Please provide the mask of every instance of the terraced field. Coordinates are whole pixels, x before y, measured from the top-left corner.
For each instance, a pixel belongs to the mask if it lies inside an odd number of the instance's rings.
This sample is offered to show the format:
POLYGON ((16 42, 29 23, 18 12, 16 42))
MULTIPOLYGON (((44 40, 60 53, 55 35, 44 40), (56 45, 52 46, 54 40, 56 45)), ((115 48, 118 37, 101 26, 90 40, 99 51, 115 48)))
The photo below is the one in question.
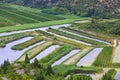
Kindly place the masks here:
POLYGON ((5 4, 1 4, 0 7, 0 20, 1 18, 0 23, 0 27, 10 26, 14 25, 18 25, 30 23, 37 23, 47 21, 58 20, 65 19, 58 16, 55 16, 41 13, 40 10, 39 10, 32 8, 30 8, 32 9, 28 8, 28 11, 26 7, 19 8, 22 6, 13 5, 5 4), (34 12, 35 11, 37 12, 34 12))
MULTIPOLYGON (((52 26, 52 28, 48 27, 44 28, 34 29, 22 31, 11 32, 7 34, 7 33, 3 35, 1 32, 0 41, 0 46, 4 48, 0 48, 0 52, 2 52, 2 54, 7 51, 8 48, 10 53, 9 56, 5 56, 13 63, 19 63, 24 62, 26 56, 27 54, 29 58, 31 63, 37 58, 39 62, 40 63, 44 66, 46 67, 50 65, 54 71, 54 72, 63 76, 66 76, 70 74, 70 73, 74 73, 75 75, 78 73, 82 74, 86 73, 87 74, 92 74, 89 76, 95 80, 96 76, 93 74, 100 75, 96 73, 101 73, 102 76, 103 75, 103 71, 102 68, 107 67, 114 67, 116 66, 112 61, 113 50, 113 46, 112 42, 110 42, 112 39, 108 41, 107 39, 104 39, 95 35, 85 32, 80 32, 77 30, 70 28, 67 27, 69 26, 63 27, 63 25, 59 25, 55 26, 52 26), (92 45, 86 45, 80 42, 91 44, 92 45), (13 55, 16 58, 12 59, 13 55)), ((0 60, 1 60, 0 64, 2 64, 5 59, 3 54, 3 56, 0 56, 0 60)), ((117 66, 120 67, 119 66, 119 62, 117 66)))

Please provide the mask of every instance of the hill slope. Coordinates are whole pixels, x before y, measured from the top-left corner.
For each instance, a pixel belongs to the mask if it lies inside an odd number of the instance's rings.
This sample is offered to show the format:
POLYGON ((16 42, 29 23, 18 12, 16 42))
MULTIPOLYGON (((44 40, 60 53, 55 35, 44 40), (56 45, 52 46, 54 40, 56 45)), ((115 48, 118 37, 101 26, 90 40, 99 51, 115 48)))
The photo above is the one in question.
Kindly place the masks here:
POLYGON ((42 8, 49 8, 55 6, 53 7, 65 8, 72 12, 72 13, 83 16, 99 16, 104 18, 104 17, 106 18, 107 16, 107 18, 111 16, 111 14, 114 18, 114 15, 119 15, 120 11, 120 0, 0 0, 1 2, 5 2, 10 3, 22 5, 33 7, 42 8))
POLYGON ((0 7, 0 27, 9 26, 14 25, 18 25, 30 23, 35 23, 49 21, 55 20, 59 20, 63 19, 63 18, 56 16, 45 14, 41 13, 40 10, 32 8, 25 7, 21 6, 13 5, 1 4, 0 7))

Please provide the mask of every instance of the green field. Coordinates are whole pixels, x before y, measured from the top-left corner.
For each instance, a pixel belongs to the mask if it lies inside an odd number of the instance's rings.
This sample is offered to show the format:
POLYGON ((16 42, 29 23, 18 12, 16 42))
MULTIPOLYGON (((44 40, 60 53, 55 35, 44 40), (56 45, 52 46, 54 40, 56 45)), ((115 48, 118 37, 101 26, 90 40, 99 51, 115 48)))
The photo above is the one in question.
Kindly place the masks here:
POLYGON ((78 40, 89 43, 95 45, 103 45, 105 44, 101 42, 95 41, 85 38, 72 34, 61 31, 60 31, 56 29, 50 29, 52 28, 48 29, 48 31, 58 34, 64 36, 74 39, 78 40))
POLYGON ((107 47, 104 47, 100 54, 98 56, 93 64, 95 66, 107 67, 111 67, 112 65, 112 57, 113 47, 109 46, 105 46, 107 47))
POLYGON ((11 48, 14 50, 23 50, 23 49, 35 44, 36 43, 37 43, 43 40, 41 36, 38 36, 34 38, 25 42, 15 45, 11 48))
POLYGON ((69 53, 73 48, 72 46, 68 45, 63 45, 61 46, 54 51, 52 53, 45 57, 40 60, 40 63, 42 63, 46 65, 46 66, 51 65, 53 64, 51 63, 53 63, 57 60, 61 58, 63 56, 69 53))
POLYGON ((21 55, 17 61, 24 61, 25 57, 25 56, 27 53, 30 59, 31 59, 35 57, 37 55, 42 51, 44 50, 53 44, 53 42, 48 42, 41 44, 34 47, 25 52, 22 56, 21 55))
POLYGON ((30 23, 36 23, 48 21, 57 20, 66 19, 58 16, 52 15, 41 13, 39 9, 29 8, 15 5, 3 4, 1 4, 0 7, 0 20, 1 18, 0 23, 0 27, 10 26, 15 25, 20 25, 30 23))

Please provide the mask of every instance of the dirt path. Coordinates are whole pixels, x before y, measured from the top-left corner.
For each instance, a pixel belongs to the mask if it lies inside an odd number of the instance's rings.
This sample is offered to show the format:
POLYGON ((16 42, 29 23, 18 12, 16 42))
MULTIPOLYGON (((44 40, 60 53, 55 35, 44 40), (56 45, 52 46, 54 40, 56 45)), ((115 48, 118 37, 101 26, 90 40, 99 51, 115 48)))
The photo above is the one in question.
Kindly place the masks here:
POLYGON ((117 39, 114 39, 113 42, 113 48, 112 59, 114 58, 116 51, 117 43, 117 39))

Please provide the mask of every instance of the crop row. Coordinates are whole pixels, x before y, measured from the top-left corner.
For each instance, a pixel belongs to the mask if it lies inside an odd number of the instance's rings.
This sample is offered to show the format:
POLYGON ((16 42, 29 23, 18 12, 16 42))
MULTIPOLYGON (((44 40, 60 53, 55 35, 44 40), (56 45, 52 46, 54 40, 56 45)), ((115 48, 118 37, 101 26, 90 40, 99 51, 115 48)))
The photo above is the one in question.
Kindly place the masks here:
POLYGON ((19 61, 24 61, 25 60, 25 56, 27 53, 30 59, 31 59, 36 56, 41 52, 53 44, 53 42, 45 42, 45 43, 38 45, 28 50, 21 56, 16 60, 19 61))
POLYGON ((61 31, 54 29, 50 28, 49 30, 48 28, 48 31, 58 34, 64 36, 78 40, 86 42, 91 44, 98 45, 105 45, 103 43, 95 41, 85 38, 72 34, 61 31))
POLYGON ((58 41, 70 44, 78 48, 78 47, 82 49, 86 47, 86 46, 80 43, 67 39, 60 37, 56 36, 55 39, 58 41))
POLYGON ((41 30, 36 30, 37 33, 39 33, 39 35, 46 36, 53 36, 53 35, 41 30))
POLYGON ((107 47, 104 47, 100 54, 98 56, 93 64, 95 66, 108 67, 110 67, 112 64, 112 57, 113 47, 109 46, 105 46, 107 47))
POLYGON ((38 36, 34 38, 25 42, 15 45, 11 48, 14 50, 23 50, 23 49, 28 47, 34 44, 43 40, 42 37, 38 36))
POLYGON ((115 74, 116 74, 116 70, 112 69, 108 70, 108 71, 105 75, 104 74, 101 80, 114 80, 115 74))
POLYGON ((75 55, 67 59, 67 60, 63 62, 63 65, 76 65, 78 61, 86 55, 92 50, 94 49, 92 47, 88 47, 84 49, 83 49, 75 55))
POLYGON ((76 21, 77 20, 79 19, 64 19, 66 20, 62 20, 50 21, 42 22, 38 23, 26 24, 21 25, 13 26, 4 27, 0 28, 0 33, 3 32, 15 31, 20 30, 30 29, 43 27, 48 26, 56 25, 60 24, 64 24, 76 21))
POLYGON ((91 76, 83 75, 74 75, 76 74, 72 75, 67 79, 70 80, 93 80, 91 76))
POLYGON ((88 74, 95 73, 99 73, 103 72, 102 68, 98 67, 78 67, 71 65, 56 65, 58 66, 54 66, 53 69, 55 73, 65 76, 70 74, 73 73, 84 73, 88 74))
POLYGON ((18 23, 22 24, 27 23, 32 23, 41 21, 45 21, 58 20, 63 19, 65 18, 60 18, 60 17, 47 14, 44 14, 39 12, 38 14, 33 12, 34 11, 28 12, 23 10, 12 8, 14 7, 4 6, 6 5, 1 5, 0 8, 1 9, 0 13, 1 11, 0 15, 7 19, 15 22, 18 23), (5 14, 7 15, 4 15, 5 14))
POLYGON ((23 24, 26 23, 33 23, 40 22, 31 18, 26 17, 21 15, 19 15, 15 13, 10 12, 2 9, 0 9, 0 16, 4 16, 2 17, 9 19, 7 20, 11 20, 17 23, 23 24))
POLYGON ((40 60, 40 62, 46 65, 52 65, 52 63, 53 63, 57 60, 61 58, 63 56, 70 52, 73 48, 72 46, 68 45, 63 45, 61 46, 54 51, 52 53, 45 57, 40 60))
POLYGON ((5 36, 1 36, 0 39, 0 47, 5 47, 7 43, 17 40, 23 38, 27 36, 29 36, 31 35, 27 32, 23 33, 21 33, 13 34, 5 36))
POLYGON ((61 29, 69 31, 77 34, 86 36, 92 38, 98 39, 106 41, 111 42, 111 39, 109 39, 106 37, 102 36, 98 34, 92 34, 84 32, 84 31, 72 29, 67 27, 62 27, 61 29))

